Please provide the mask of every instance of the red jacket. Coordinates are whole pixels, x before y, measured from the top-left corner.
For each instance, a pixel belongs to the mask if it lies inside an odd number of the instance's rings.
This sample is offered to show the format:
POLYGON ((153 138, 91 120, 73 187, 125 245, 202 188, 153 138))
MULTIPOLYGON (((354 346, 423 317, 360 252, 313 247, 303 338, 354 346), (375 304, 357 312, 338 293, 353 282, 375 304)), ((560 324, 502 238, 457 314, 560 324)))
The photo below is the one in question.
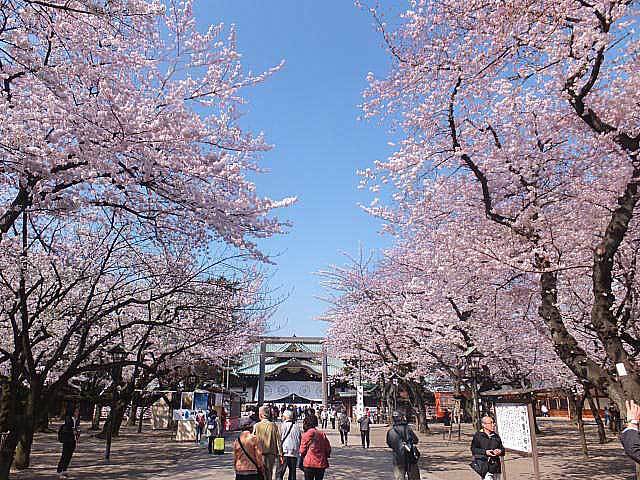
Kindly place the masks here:
POLYGON ((329 467, 328 459, 329 459, 331 452, 331 446, 328 439, 324 433, 314 428, 312 428, 303 433, 300 446, 300 455, 305 458, 303 463, 304 467, 325 469, 329 467))

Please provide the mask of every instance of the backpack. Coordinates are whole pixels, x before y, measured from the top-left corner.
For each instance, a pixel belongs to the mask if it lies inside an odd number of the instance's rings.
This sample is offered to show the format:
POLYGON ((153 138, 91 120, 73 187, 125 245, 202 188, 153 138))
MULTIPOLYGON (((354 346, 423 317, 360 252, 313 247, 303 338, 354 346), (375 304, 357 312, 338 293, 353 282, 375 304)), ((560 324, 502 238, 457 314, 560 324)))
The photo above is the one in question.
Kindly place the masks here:
POLYGON ((405 424, 404 433, 402 434, 396 430, 400 435, 402 442, 402 449, 404 454, 405 460, 408 464, 417 464, 420 458, 420 453, 418 449, 414 444, 411 438, 407 432, 408 428, 405 424))
POLYGON ((67 425, 63 423, 59 428, 57 434, 57 439, 59 443, 64 443, 73 442, 75 439, 75 434, 67 425))
POLYGON ((210 434, 218 431, 218 421, 216 417, 210 417, 208 421, 208 423, 207 428, 210 434))

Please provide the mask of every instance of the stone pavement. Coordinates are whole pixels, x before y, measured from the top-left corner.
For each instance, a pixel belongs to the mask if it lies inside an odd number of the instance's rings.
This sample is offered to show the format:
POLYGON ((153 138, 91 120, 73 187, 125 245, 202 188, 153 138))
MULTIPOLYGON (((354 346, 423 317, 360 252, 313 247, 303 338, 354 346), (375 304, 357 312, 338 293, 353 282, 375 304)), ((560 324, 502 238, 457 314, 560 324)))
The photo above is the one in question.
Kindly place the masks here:
MULTIPOLYGON (((114 440, 111 463, 107 465, 103 461, 104 442, 85 434, 71 463, 70 474, 72 478, 86 480, 164 479, 183 480, 234 480, 230 453, 220 456, 209 456, 206 450, 190 443, 173 442, 168 432, 153 432, 147 429, 141 436, 131 430, 125 430, 122 436, 114 440)), ((588 460, 582 457, 576 428, 565 422, 542 421, 543 434, 539 436, 541 472, 544 480, 586 479, 611 480, 632 480, 633 464, 624 455, 616 439, 604 445, 595 444, 595 427, 587 426, 587 432, 591 456, 588 460)), ((358 445, 359 435, 352 435, 352 446, 341 448, 338 434, 332 431, 327 432, 333 447, 331 466, 325 478, 329 480, 353 480, 359 478, 370 480, 391 480, 390 455, 385 443, 386 426, 375 426, 372 433, 372 449, 364 450, 358 445)), ((469 446, 471 431, 465 428, 461 442, 444 440, 442 435, 443 425, 433 425, 432 434, 421 436, 422 467, 422 480, 475 480, 479 478, 469 467, 469 446)), ((19 480, 55 480, 55 468, 59 455, 60 446, 55 440, 55 433, 37 436, 34 448, 32 468, 15 474, 12 478, 19 480)), ((509 454, 507 460, 508 480, 532 480, 530 460, 509 454)))

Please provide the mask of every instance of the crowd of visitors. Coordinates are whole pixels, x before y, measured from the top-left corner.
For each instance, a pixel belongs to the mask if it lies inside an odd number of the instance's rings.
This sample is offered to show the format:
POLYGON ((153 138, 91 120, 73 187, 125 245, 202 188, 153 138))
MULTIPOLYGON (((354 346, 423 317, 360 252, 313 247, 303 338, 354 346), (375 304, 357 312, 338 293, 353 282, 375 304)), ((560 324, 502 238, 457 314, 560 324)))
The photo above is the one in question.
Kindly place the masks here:
MULTIPOLYGON (((237 480, 274 480, 284 480, 286 474, 288 480, 297 480, 297 470, 302 470, 305 480, 323 480, 331 455, 331 445, 324 431, 331 422, 331 428, 339 430, 342 446, 348 446, 351 419, 343 409, 321 408, 279 407, 264 405, 240 421, 240 433, 233 444, 233 463, 237 480)), ((393 412, 391 426, 387 432, 386 443, 391 450, 394 480, 420 480, 418 437, 409 425, 405 416, 399 412, 393 412)), ((472 460, 469 466, 484 480, 501 480, 501 459, 505 454, 503 443, 496 431, 496 423, 492 416, 486 415, 481 418, 482 429, 474 434, 470 447, 472 460)), ((58 430, 58 440, 63 446, 57 469, 58 478, 68 478, 66 473, 80 437, 79 418, 79 409, 70 403, 67 408, 63 423, 58 430)), ((640 436, 638 428, 640 424, 640 407, 635 402, 627 401, 626 406, 627 425, 620 437, 625 453, 636 462, 640 464, 640 436)), ((195 416, 197 442, 203 441, 205 435, 209 438, 208 451, 211 455, 215 450, 214 441, 223 435, 223 422, 214 409, 206 413, 199 411, 195 416)), ((363 449, 370 449, 370 433, 374 419, 368 410, 357 419, 363 449)), ((619 421, 620 413, 612 404, 605 409, 605 422, 612 428, 620 431, 619 421)), ((451 419, 445 414, 445 422, 451 419)), ((543 417, 549 413, 542 410, 543 417)))
POLYGON ((328 411, 310 409, 302 410, 293 406, 280 409, 274 406, 264 405, 247 417, 242 419, 241 426, 242 433, 234 443, 234 466, 237 480, 273 480, 274 473, 277 480, 283 480, 286 473, 288 480, 296 480, 298 468, 303 472, 305 480, 323 480, 325 469, 329 468, 329 460, 331 453, 331 445, 325 433, 318 428, 320 420, 325 426, 330 418, 328 411), (299 418, 303 418, 302 430, 297 422, 299 418), (280 424, 275 423, 280 418, 280 424))

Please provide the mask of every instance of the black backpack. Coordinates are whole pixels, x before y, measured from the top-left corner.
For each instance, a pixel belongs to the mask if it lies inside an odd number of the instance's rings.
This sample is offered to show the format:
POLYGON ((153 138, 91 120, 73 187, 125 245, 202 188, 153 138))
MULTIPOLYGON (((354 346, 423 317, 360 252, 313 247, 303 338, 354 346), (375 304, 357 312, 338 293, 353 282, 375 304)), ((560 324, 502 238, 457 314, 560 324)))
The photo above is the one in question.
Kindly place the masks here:
POLYGON ((69 442, 69 437, 70 437, 68 429, 65 424, 61 424, 59 428, 57 434, 57 436, 58 442, 62 443, 69 442))
POLYGON ((67 424, 65 419, 65 423, 60 426, 58 430, 57 435, 58 442, 63 443, 75 442, 75 433, 73 428, 67 424))
POLYGON ((405 424, 403 434, 401 434, 396 430, 400 435, 402 442, 402 447, 405 459, 407 463, 412 465, 417 464, 420 458, 420 453, 418 449, 413 442, 407 431, 408 428, 405 424))

